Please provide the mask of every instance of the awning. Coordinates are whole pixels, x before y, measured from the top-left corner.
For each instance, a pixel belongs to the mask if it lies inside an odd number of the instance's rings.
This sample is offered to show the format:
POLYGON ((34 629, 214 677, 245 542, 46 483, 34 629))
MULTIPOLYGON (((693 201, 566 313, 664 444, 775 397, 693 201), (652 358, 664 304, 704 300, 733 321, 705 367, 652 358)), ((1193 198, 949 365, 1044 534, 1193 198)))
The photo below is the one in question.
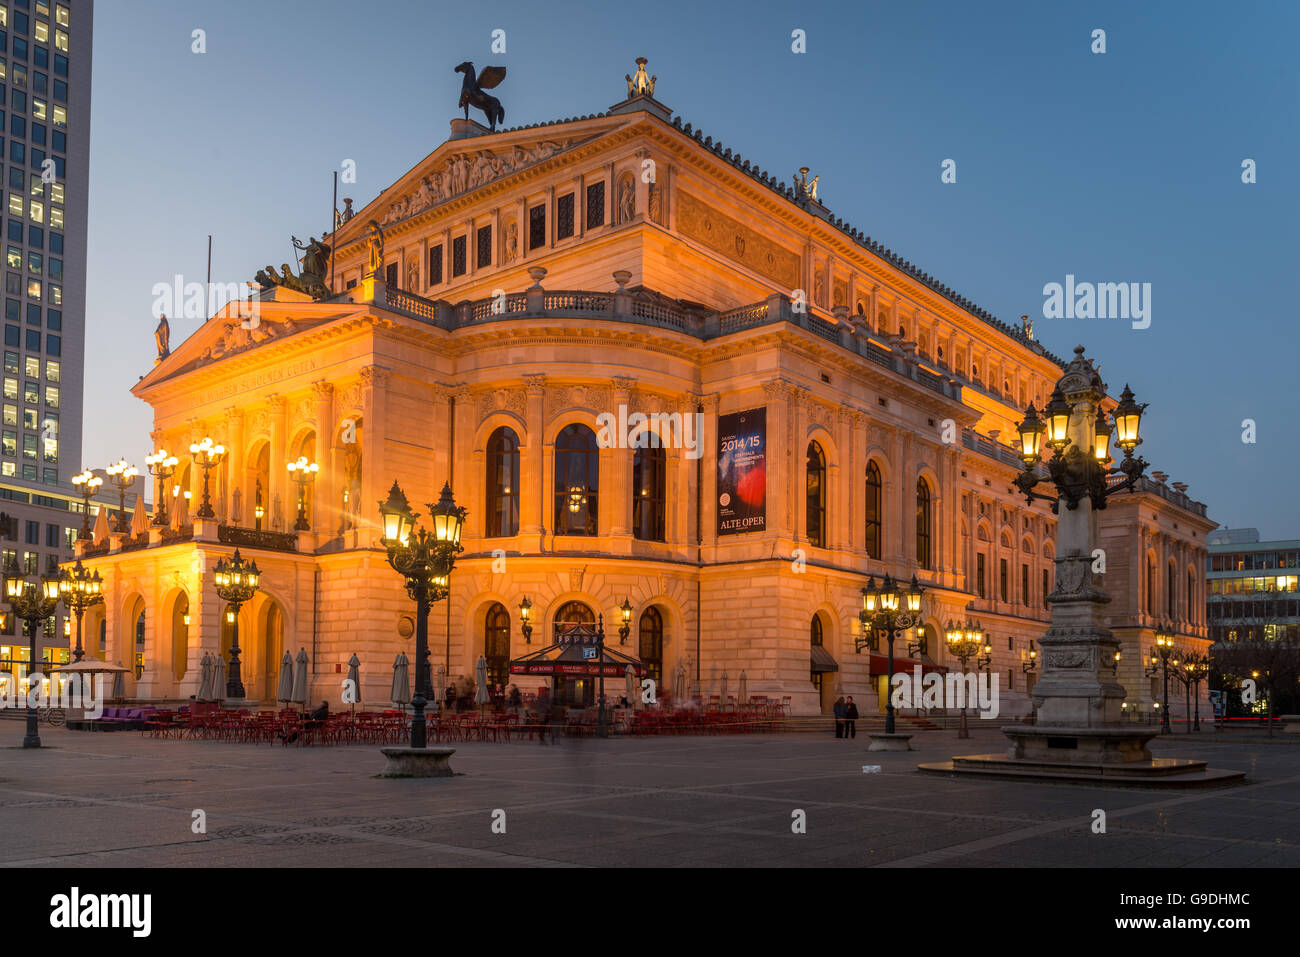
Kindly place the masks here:
MULTIPOLYGON (((948 669, 944 666, 935 663, 926 656, 919 660, 913 658, 894 656, 894 674, 905 673, 912 673, 915 666, 920 665, 924 674, 933 672, 946 673, 948 669)), ((889 656, 872 653, 870 657, 870 674, 875 675, 889 675, 889 656)))
POLYGON ((839 665, 825 648, 819 645, 811 645, 811 673, 820 673, 835 672, 839 670, 839 665))
POLYGON ((576 626, 560 634, 556 643, 511 661, 508 670, 512 674, 544 677, 600 677, 623 678, 629 665, 636 676, 641 677, 646 673, 644 664, 637 659, 603 645, 603 633, 586 626, 576 626))

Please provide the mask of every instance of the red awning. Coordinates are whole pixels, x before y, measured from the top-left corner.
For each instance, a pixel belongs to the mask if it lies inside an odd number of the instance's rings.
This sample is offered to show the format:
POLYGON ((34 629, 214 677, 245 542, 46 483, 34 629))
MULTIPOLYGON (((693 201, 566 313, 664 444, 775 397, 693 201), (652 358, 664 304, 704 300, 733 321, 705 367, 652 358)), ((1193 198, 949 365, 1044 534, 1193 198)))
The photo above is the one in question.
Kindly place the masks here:
MULTIPOLYGON (((906 673, 910 674, 918 664, 921 668, 923 674, 934 672, 941 673, 946 673, 948 669, 931 661, 900 657, 895 656, 893 674, 906 673)), ((870 658, 870 672, 872 676, 889 675, 889 656, 871 653, 870 658)))

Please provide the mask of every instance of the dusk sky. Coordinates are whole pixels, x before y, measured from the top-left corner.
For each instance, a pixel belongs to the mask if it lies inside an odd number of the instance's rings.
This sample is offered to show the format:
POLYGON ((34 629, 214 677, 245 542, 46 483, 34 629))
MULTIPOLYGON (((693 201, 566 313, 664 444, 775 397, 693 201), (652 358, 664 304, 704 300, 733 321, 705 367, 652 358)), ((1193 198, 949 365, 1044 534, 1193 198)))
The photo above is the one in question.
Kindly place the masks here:
MULTIPOLYGON (((1300 502, 1285 476, 1300 473, 1300 452, 1288 411, 1297 371, 1296 301, 1300 68, 1293 53, 1300 9, 1295 3, 930 4, 926 3, 625 3, 229 2, 200 6, 158 0, 100 0, 95 25, 84 466, 101 467, 123 455, 142 468, 149 448, 150 410, 126 390, 153 366, 153 284, 204 279, 209 232, 214 282, 247 281, 262 266, 291 260, 290 234, 305 240, 328 229, 332 171, 355 159, 358 182, 339 188, 359 209, 445 140, 457 104, 461 60, 509 68, 498 90, 509 127, 604 111, 627 96, 624 77, 642 54, 658 80, 655 96, 696 127, 786 181, 799 166, 810 166, 829 209, 1008 323, 1028 312, 1040 340, 1060 357, 1084 343, 1116 396, 1127 382, 1149 408, 1141 455, 1179 482, 1224 526, 1258 526, 1263 538, 1300 538, 1300 502), (1045 319, 1043 286, 1076 281, 1151 283, 1151 325, 1139 330, 1123 319, 1045 319), (795 29, 807 31, 807 53, 790 51, 795 29), (956 161, 957 183, 940 182, 945 159, 956 161), (490 52, 496 29, 506 30, 507 53, 490 52), (1244 159, 1257 163, 1257 183, 1242 183, 1244 159), (206 31, 206 54, 191 53, 195 29, 206 31), (1092 31, 1106 31, 1106 53, 1092 53, 1092 31), (1256 422, 1256 443, 1242 442, 1244 419, 1256 422)), ((172 322, 173 349, 201 323, 181 318, 172 322)))

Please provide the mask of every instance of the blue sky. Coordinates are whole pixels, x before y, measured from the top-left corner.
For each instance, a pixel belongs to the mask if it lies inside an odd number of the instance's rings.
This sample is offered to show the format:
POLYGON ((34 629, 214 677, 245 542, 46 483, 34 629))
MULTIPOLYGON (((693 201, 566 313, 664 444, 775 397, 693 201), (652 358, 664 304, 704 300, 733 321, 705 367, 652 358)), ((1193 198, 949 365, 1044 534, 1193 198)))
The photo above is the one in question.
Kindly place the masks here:
MULTIPOLYGON (((333 170, 355 159, 358 182, 339 190, 362 206, 445 139, 460 89, 455 63, 504 64, 510 73, 498 90, 508 127, 603 111, 627 94, 623 77, 643 54, 658 82, 655 96, 697 127, 782 179, 807 164, 831 210, 1009 323, 1030 313, 1039 339, 1060 356, 1083 342, 1115 394, 1128 382, 1149 408, 1142 455, 1209 505, 1209 516, 1228 526, 1257 525, 1265 538, 1300 538, 1300 502, 1286 477, 1300 473, 1300 449, 1291 417, 1298 358, 1294 283, 1300 191, 1296 181, 1299 4, 1250 2, 1231 7, 1206 3, 610 3, 244 2, 174 4, 160 0, 101 0, 96 9, 91 171, 85 465, 101 466, 125 453, 142 465, 151 425, 149 410, 126 390, 152 366, 152 286, 177 274, 203 281, 209 233, 213 234, 213 281, 248 280, 260 266, 290 260, 290 234, 305 238, 327 229, 333 170), (1042 318, 1043 286, 1069 274, 1081 281, 1152 283, 1152 324, 1141 331, 1122 320, 1042 318), (1257 184, 1240 182, 1244 158, 1257 162, 1257 184), (495 29, 506 30, 506 54, 489 52, 495 29), (941 162, 957 163, 957 183, 940 182, 941 162), (790 51, 794 29, 806 30, 807 53, 790 51), (207 53, 191 53, 193 30, 205 30, 207 53), (1106 30, 1106 54, 1090 52, 1096 28, 1106 30), (1257 442, 1242 443, 1242 421, 1256 421, 1257 442)), ((173 345, 197 328, 198 320, 176 321, 173 345)))

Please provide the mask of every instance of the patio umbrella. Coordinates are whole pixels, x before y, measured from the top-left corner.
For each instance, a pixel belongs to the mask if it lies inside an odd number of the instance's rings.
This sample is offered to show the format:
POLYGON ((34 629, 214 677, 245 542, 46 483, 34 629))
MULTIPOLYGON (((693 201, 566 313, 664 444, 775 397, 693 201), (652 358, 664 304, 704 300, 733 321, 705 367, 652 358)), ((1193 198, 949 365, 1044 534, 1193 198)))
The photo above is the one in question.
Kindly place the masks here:
POLYGON ((107 541, 110 534, 110 529, 106 507, 101 506, 93 527, 93 539, 95 544, 101 544, 107 541))
POLYGON ((213 665, 212 676, 211 699, 218 704, 222 703, 226 698, 227 683, 228 677, 227 663, 223 656, 215 655, 213 665))
POLYGON ((149 526, 149 519, 142 494, 137 494, 133 509, 133 514, 130 527, 132 537, 137 539, 148 536, 149 526))
POLYGON ((746 672, 742 670, 739 677, 738 698, 739 705, 745 705, 749 704, 746 672))
POLYGON ((411 698, 409 675, 409 661, 404 653, 399 652, 395 660, 393 681, 391 695, 391 700, 404 710, 405 704, 410 702, 411 698))
MULTIPOLYGON (((56 669, 51 669, 52 673, 70 677, 74 681, 80 681, 81 695, 83 705, 80 713, 84 716, 85 702, 89 696, 89 691, 94 690, 91 684, 94 675, 100 674, 123 673, 128 670, 121 666, 91 659, 86 659, 80 662, 71 663, 56 669)), ((0 683, 10 676, 6 673, 0 673, 0 683)), ((103 693, 102 680, 100 679, 100 692, 103 693)))
POLYGON ((686 670, 684 662, 679 659, 674 675, 672 689, 672 699, 676 707, 681 707, 686 695, 686 670))
POLYGON ((355 711, 356 700, 359 699, 360 690, 359 673, 360 660, 354 652, 349 661, 349 666, 347 674, 347 679, 353 692, 353 700, 351 703, 351 710, 355 711))
POLYGON ((119 671, 115 673, 112 689, 112 697, 119 699, 123 699, 126 697, 124 676, 127 669, 118 662, 119 671))
POLYGON ((626 695, 630 708, 636 709, 639 698, 636 692, 636 686, 634 668, 629 664, 625 669, 626 695))
POLYGON ((725 708, 727 702, 728 680, 727 672, 724 670, 721 675, 720 682, 719 698, 720 706, 725 708))
POLYGON ((480 654, 476 666, 476 690, 474 700, 475 706, 482 706, 488 704, 490 699, 487 675, 487 663, 484 656, 480 654))
POLYGON ((304 649, 300 649, 296 659, 296 667, 293 686, 293 691, 290 700, 304 706, 307 700, 307 686, 308 680, 307 675, 308 657, 304 649))
POLYGON ((287 702, 292 698, 294 674, 293 659, 290 653, 286 650, 282 657, 276 697, 277 702, 287 702))
POLYGON ((443 705, 445 700, 446 676, 446 670, 444 664, 439 664, 436 671, 436 684, 434 689, 435 699, 440 709, 443 705))
POLYGON ((196 695, 196 701, 203 702, 209 701, 211 697, 213 662, 213 655, 209 652, 205 652, 200 663, 200 672, 201 678, 199 688, 196 695))

